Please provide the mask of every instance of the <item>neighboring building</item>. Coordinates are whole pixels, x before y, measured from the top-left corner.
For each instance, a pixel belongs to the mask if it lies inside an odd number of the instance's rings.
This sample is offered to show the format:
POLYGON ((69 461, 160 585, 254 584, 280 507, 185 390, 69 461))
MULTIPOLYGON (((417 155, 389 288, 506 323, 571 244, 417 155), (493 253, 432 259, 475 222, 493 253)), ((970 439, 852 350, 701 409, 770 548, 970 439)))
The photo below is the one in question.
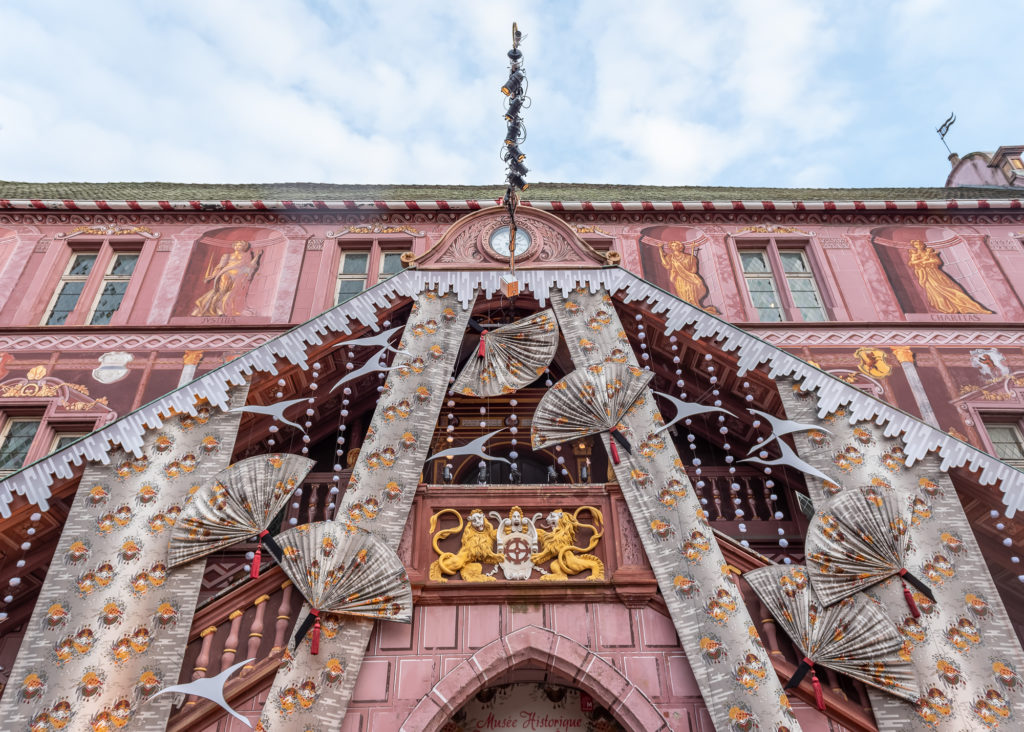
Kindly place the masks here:
MULTIPOLYGON (((256 659, 226 685, 227 701, 268 728, 342 730, 457 729, 545 715, 605 729, 863 729, 1024 724, 1024 586, 1020 560, 1024 495, 1024 465, 1024 214, 1019 145, 958 161, 946 188, 814 190, 537 184, 524 193, 517 265, 522 292, 513 302, 501 296, 503 189, 486 187, 0 183, 0 554, 0 717, 3 729, 246 729, 216 706, 194 696, 176 706, 155 691, 256 659), (791 693, 792 711, 777 699, 802 658, 748 584, 737 575, 774 562, 804 563, 804 496, 821 505, 839 486, 916 491, 914 565, 940 599, 910 621, 896 581, 877 588, 922 679, 917 707, 820 667, 826 712, 818 712, 809 679, 791 693), (326 621, 320 655, 287 651, 304 600, 272 561, 255 580, 243 566, 256 544, 241 544, 180 568, 166 568, 166 539, 190 491, 236 460, 275 451, 307 454, 317 462, 284 512, 283 528, 329 518, 385 536, 409 572, 416 608, 412 625, 326 621), (657 435, 630 434, 633 453, 614 466, 600 435, 529 451, 531 416, 549 387, 576 368, 608 359, 651 367, 656 391, 729 411, 704 413, 657 435), (479 337, 466 320, 494 326, 552 307, 563 336, 548 370, 526 389, 484 400, 440 393, 476 352, 479 337), (517 537, 531 534, 503 521, 516 508, 540 530, 556 508, 575 515, 575 552, 506 551, 529 579, 506 579, 512 570, 458 556, 475 508, 517 537), (404 349, 426 348, 424 359, 333 386, 376 354, 338 344, 410 321, 404 349), (769 423, 746 408, 817 425, 794 436, 796 452, 832 483, 768 461, 769 423), (488 450, 517 464, 424 458, 502 428, 488 450), (295 426, 223 408, 300 399, 285 415, 295 426), (368 449, 408 418, 401 449, 368 449), (683 459, 675 488, 663 481, 676 450, 683 459)), ((641 411, 655 407, 676 414, 668 399, 648 395, 641 411)))

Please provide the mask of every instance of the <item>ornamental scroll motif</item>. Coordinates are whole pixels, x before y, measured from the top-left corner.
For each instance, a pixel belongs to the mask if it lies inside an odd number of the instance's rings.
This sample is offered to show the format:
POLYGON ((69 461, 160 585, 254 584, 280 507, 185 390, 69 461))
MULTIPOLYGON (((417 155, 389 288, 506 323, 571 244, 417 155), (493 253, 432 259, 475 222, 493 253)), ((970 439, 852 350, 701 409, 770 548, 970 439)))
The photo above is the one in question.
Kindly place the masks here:
POLYGON ((530 580, 537 573, 541 580, 565 580, 589 571, 586 580, 604 580, 604 562, 592 553, 603 536, 603 513, 595 507, 582 506, 571 512, 556 509, 545 515, 540 511, 531 518, 526 516, 521 508, 516 505, 504 518, 494 510, 487 515, 479 508, 471 510, 464 520, 460 512, 454 509, 443 509, 431 516, 430 529, 433 539, 433 547, 439 558, 430 565, 429 576, 432 581, 447 582, 447 577, 457 575, 465 582, 486 582, 498 580, 530 580), (446 551, 438 544, 449 537, 461 533, 458 552, 446 551), (441 516, 454 517, 457 523, 450 528, 437 530, 441 516), (582 521, 579 515, 584 512, 589 512, 590 522, 582 521), (492 565, 490 571, 484 572, 484 565, 492 565))

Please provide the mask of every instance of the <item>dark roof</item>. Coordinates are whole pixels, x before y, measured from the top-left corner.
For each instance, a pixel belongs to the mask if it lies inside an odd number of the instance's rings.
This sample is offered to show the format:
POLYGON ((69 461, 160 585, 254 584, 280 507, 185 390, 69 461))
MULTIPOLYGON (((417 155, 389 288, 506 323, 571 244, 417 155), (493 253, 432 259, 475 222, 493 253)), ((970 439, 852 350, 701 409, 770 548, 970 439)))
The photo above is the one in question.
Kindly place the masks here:
MULTIPOLYGON (((81 183, 71 182, 38 183, 0 181, 0 199, 53 199, 82 201, 103 200, 174 201, 273 200, 378 201, 493 200, 503 196, 504 186, 420 185, 357 185, 314 183, 232 184, 199 184, 144 182, 81 183)), ((535 183, 523 193, 523 199, 541 201, 762 201, 850 201, 977 199, 1011 199, 1021 197, 1020 189, 994 187, 920 188, 759 188, 692 186, 648 186, 603 184, 535 183)))

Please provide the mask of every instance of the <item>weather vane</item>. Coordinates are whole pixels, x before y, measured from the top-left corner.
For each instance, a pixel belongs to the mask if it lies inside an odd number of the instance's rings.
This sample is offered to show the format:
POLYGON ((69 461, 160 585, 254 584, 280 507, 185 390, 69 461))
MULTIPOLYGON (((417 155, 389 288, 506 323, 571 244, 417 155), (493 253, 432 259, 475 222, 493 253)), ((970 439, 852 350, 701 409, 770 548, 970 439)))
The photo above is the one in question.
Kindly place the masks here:
POLYGON ((944 139, 950 128, 956 120, 955 112, 951 114, 937 130, 936 130, 950 155, 953 154, 944 139))
POLYGON ((510 60, 510 75, 500 91, 507 97, 507 106, 504 116, 507 126, 501 157, 506 164, 506 177, 507 187, 504 199, 504 204, 509 215, 509 273, 501 278, 503 293, 511 298, 518 294, 519 288, 515 273, 516 235, 517 231, 516 212, 520 202, 519 192, 526 189, 529 184, 524 180, 528 170, 523 163, 525 156, 519 146, 525 139, 525 129, 520 114, 524 106, 529 107, 529 100, 526 94, 527 82, 523 65, 523 54, 518 48, 523 36, 516 23, 512 24, 512 48, 507 54, 510 60))

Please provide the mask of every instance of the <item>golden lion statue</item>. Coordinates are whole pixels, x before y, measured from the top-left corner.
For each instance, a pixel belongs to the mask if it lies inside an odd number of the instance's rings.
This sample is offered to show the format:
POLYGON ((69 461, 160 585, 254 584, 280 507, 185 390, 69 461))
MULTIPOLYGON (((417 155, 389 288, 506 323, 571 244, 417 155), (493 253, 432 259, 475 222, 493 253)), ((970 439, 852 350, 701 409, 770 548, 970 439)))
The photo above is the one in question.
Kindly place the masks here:
POLYGON ((433 540, 433 547, 439 556, 429 567, 429 578, 434 581, 447 582, 443 575, 453 575, 460 572, 462 580, 471 582, 488 581, 495 581, 494 577, 482 574, 482 563, 497 564, 505 560, 505 555, 493 552, 496 536, 494 528, 481 509, 474 509, 469 515, 461 539, 461 547, 458 553, 445 552, 439 548, 438 542, 464 529, 462 515, 454 509, 443 509, 431 517, 430 524, 431 534, 435 531, 438 518, 443 514, 449 513, 454 515, 458 521, 457 526, 437 532, 433 540))
POLYGON ((547 515, 546 522, 550 530, 536 528, 541 551, 531 556, 532 562, 537 566, 551 559, 549 573, 542 576, 542 580, 567 580, 569 575, 575 575, 588 569, 592 572, 588 580, 604 580, 604 564, 599 558, 586 552, 593 550, 602 536, 603 516, 599 509, 588 506, 581 506, 570 514, 558 508, 547 515), (582 548, 575 545, 576 533, 580 527, 591 530, 591 540, 586 547, 582 548), (590 511, 594 524, 583 524, 578 519, 578 514, 584 510, 590 511))

